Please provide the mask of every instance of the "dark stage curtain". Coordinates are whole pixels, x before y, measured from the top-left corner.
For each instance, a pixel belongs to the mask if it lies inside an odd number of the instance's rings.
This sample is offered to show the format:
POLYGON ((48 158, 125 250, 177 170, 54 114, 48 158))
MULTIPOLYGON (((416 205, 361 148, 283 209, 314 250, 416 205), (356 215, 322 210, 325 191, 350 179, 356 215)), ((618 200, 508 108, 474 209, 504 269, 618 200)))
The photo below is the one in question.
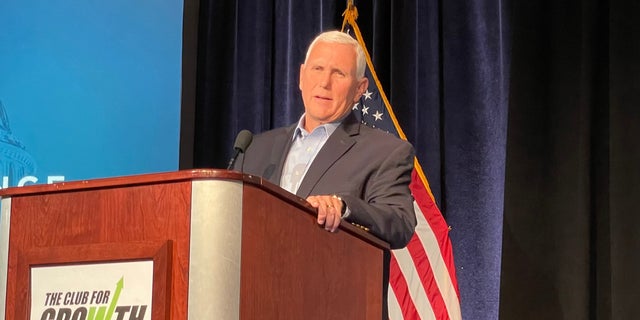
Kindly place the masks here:
MULTIPOLYGON (((451 231, 464 319, 587 319, 595 317, 625 319, 633 313, 638 290, 638 258, 630 248, 638 248, 637 218, 639 152, 631 148, 638 136, 639 38, 627 32, 633 13, 640 13, 636 4, 590 1, 415 0, 393 1, 355 1, 360 14, 358 21, 378 74, 401 125, 414 147, 451 231)), ((321 31, 340 28, 346 1, 222 0, 200 0, 198 36, 195 109, 185 117, 194 119, 182 130, 193 134, 192 160, 180 167, 226 167, 236 133, 245 128, 255 133, 293 123, 304 112, 298 89, 299 68, 310 40, 321 31)))
MULTIPOLYGON (((438 203, 450 224, 464 316, 470 319, 497 318, 498 306, 507 110, 507 38, 501 1, 489 0, 470 4, 465 2, 415 1, 355 1, 360 14, 358 21, 377 72, 409 141, 413 143, 438 203)), ((340 28, 347 1, 243 1, 233 4, 227 1, 203 0, 200 5, 197 88, 194 133, 194 167, 224 167, 230 155, 235 134, 242 129, 258 132, 293 123, 304 112, 297 85, 300 67, 309 41, 320 31, 340 28)))
POLYGON ((610 1, 576 0, 572 1, 513 1, 511 15, 513 36, 506 185, 502 285, 500 314, 502 319, 636 319, 639 315, 640 259, 637 254, 640 244, 639 227, 640 154, 637 141, 640 136, 640 28, 640 1, 610 1))

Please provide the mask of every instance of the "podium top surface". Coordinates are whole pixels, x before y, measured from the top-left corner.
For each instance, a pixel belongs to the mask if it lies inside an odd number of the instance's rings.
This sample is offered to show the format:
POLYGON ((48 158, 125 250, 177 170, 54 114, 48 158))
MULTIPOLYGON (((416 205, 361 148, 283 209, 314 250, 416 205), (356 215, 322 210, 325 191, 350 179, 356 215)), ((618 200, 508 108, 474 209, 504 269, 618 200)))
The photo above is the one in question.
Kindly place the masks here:
POLYGON ((84 180, 67 181, 50 184, 37 184, 20 187, 12 187, 4 189, 0 189, 0 197, 8 197, 32 194, 50 193, 91 189, 98 188, 121 187, 126 186, 152 184, 162 182, 175 182, 193 180, 213 179, 226 180, 235 180, 257 185, 271 184, 259 177, 234 171, 218 169, 193 169, 167 172, 143 174, 84 180))

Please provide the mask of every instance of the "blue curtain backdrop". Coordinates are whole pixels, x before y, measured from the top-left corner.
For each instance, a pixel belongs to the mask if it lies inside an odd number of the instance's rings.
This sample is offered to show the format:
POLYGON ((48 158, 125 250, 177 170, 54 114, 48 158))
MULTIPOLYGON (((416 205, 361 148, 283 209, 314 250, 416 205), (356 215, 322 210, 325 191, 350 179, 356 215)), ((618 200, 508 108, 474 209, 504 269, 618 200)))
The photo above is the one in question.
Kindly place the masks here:
MULTIPOLYGON (((640 128, 638 101, 640 37, 633 36, 639 25, 631 18, 640 11, 633 1, 563 1, 514 2, 497 0, 427 0, 381 1, 355 1, 360 14, 358 21, 379 77, 409 141, 413 143, 437 201, 450 226, 464 319, 620 319, 639 314, 631 301, 637 301, 639 276, 628 271, 640 267, 636 254, 640 240, 631 227, 636 225, 640 178, 636 137, 640 128)), ((347 1, 246 1, 200 0, 195 107, 193 111, 193 159, 180 167, 226 167, 236 133, 243 129, 259 132, 292 123, 304 112, 298 89, 298 73, 309 41, 320 31, 339 28, 347 1)))

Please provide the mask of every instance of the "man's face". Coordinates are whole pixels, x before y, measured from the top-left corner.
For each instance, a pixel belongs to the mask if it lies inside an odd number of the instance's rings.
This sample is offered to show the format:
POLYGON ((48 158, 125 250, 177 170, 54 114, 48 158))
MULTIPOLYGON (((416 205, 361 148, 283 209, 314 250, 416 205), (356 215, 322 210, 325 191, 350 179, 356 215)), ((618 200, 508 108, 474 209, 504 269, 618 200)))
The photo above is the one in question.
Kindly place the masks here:
POLYGON ((360 97, 369 84, 367 78, 356 79, 356 51, 351 45, 322 42, 318 42, 311 51, 305 64, 301 64, 299 85, 305 108, 305 129, 310 132, 319 125, 337 120, 350 111, 353 105, 360 97))

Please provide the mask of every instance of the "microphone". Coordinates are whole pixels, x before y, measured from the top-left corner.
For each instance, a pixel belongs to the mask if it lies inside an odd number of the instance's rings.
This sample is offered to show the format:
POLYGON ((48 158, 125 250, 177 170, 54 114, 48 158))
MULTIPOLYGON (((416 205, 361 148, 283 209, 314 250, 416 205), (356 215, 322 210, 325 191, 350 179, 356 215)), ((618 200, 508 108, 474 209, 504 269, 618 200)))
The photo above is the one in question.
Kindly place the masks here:
POLYGON ((229 161, 227 168, 229 171, 233 166, 236 160, 240 153, 244 153, 249 145, 250 145, 252 141, 253 135, 249 130, 241 130, 236 137, 234 145, 234 149, 235 151, 233 157, 229 161))

